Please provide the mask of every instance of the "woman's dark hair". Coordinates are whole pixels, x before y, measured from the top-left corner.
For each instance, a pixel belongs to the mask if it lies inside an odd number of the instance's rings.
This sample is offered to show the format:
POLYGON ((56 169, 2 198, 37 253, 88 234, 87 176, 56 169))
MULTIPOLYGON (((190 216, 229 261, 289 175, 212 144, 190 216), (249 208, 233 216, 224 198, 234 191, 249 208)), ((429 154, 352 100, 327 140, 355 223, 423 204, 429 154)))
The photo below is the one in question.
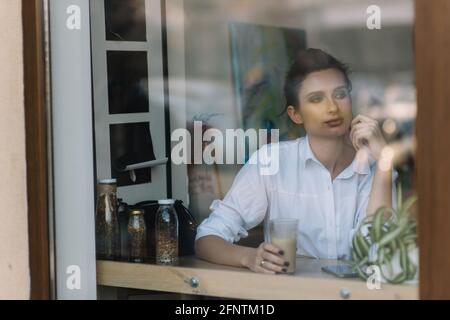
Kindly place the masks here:
POLYGON ((289 69, 286 76, 284 90, 286 102, 285 112, 288 106, 298 107, 299 105, 298 95, 301 84, 306 77, 310 73, 327 69, 335 69, 339 71, 344 75, 349 91, 351 90, 351 82, 348 76, 349 70, 348 66, 327 53, 319 49, 309 48, 300 52, 289 69))

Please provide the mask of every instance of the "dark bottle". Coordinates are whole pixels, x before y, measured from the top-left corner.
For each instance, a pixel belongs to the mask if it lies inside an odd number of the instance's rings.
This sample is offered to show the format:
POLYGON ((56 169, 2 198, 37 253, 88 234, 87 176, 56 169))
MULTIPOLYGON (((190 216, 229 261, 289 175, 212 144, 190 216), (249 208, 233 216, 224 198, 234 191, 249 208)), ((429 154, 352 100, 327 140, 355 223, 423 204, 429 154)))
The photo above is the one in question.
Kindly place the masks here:
POLYGON ((144 210, 135 209, 130 211, 129 223, 128 224, 129 248, 129 260, 132 262, 144 262, 147 255, 147 232, 144 217, 144 210))
POLYGON ((129 242, 128 229, 127 231, 129 219, 128 212, 128 204, 122 201, 122 199, 118 199, 118 216, 120 235, 120 256, 122 261, 129 261, 129 242))
POLYGON ((96 251, 98 259, 102 259, 113 260, 119 258, 120 254, 120 243, 119 226, 117 218, 117 188, 115 179, 107 179, 105 180, 100 180, 97 186, 96 220, 96 251))

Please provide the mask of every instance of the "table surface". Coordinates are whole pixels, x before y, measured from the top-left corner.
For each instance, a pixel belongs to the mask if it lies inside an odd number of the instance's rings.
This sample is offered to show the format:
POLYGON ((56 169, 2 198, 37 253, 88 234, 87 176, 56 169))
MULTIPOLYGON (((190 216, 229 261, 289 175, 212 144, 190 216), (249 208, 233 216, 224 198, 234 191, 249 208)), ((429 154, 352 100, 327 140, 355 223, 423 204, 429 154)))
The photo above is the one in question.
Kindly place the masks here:
POLYGON ((365 281, 358 278, 346 279, 341 279, 322 271, 321 266, 341 264, 346 262, 334 260, 314 259, 303 257, 298 257, 296 263, 296 273, 292 275, 279 274, 271 275, 255 273, 247 269, 226 266, 210 263, 191 256, 181 258, 178 266, 161 266, 153 264, 143 264, 97 260, 97 285, 191 294, 229 298, 248 299, 405 299, 418 299, 418 286, 410 284, 395 285, 382 283, 380 289, 369 289, 365 281))

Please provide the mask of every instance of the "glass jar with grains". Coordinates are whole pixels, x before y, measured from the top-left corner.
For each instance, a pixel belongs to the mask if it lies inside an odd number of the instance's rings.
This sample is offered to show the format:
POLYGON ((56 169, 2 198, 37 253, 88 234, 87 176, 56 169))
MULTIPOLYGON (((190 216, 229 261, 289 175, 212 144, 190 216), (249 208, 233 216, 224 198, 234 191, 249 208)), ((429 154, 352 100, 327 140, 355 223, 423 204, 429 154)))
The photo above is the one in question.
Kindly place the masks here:
POLYGON ((117 215, 117 187, 115 179, 106 179, 98 181, 97 190, 96 217, 95 216, 96 228, 96 248, 97 258, 111 260, 119 258, 120 254, 120 240, 119 227, 117 215))
POLYGON ((168 265, 173 265, 178 264, 178 234, 179 224, 177 214, 174 208, 174 199, 158 200, 159 207, 157 211, 155 225, 156 261, 157 264, 168 265))
POLYGON ((139 209, 132 209, 130 213, 129 221, 127 231, 128 229, 129 252, 128 252, 131 262, 144 262, 147 256, 147 232, 144 217, 144 211, 139 209))

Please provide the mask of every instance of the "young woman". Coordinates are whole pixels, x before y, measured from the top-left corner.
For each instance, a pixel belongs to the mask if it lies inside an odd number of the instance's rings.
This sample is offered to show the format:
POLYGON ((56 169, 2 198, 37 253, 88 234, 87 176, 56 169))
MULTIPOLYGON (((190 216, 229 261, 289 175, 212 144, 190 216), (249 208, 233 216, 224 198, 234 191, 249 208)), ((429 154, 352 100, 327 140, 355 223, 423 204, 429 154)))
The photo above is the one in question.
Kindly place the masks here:
MULTIPOLYGON (((257 165, 247 164, 240 170, 230 190, 222 201, 215 200, 211 206, 212 214, 199 226, 196 241, 196 255, 202 259, 221 264, 245 267, 257 272, 269 273, 286 272, 288 264, 279 248, 266 242, 255 249, 232 244, 248 235, 247 231, 262 222, 277 218, 295 218, 299 220, 297 243, 297 254, 318 258, 351 259, 351 238, 359 223, 381 206, 395 206, 395 179, 397 174, 387 158, 382 160, 386 144, 377 121, 362 115, 352 117, 351 86, 346 66, 330 55, 318 49, 308 49, 300 53, 288 72, 285 84, 286 110, 290 118, 295 124, 304 126, 306 136, 293 141, 278 143, 279 171, 271 175, 261 175, 257 165)), ((274 148, 273 143, 267 148, 274 148)))

